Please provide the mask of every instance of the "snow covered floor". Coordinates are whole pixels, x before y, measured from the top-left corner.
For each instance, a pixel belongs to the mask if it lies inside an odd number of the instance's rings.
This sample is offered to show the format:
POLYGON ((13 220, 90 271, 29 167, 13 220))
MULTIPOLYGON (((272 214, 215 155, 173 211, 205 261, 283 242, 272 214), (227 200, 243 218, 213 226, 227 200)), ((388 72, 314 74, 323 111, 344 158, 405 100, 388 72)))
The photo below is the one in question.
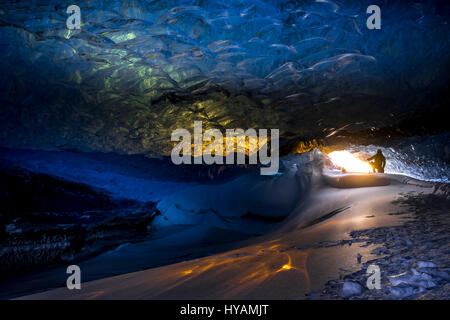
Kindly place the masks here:
MULTIPOLYGON (((84 283, 81 290, 72 292, 63 287, 23 298, 27 299, 232 299, 269 299, 342 298, 343 296, 357 298, 422 298, 433 297, 433 291, 438 296, 448 298, 448 268, 448 227, 435 225, 449 212, 448 199, 429 201, 435 185, 399 176, 385 174, 388 185, 359 188, 349 187, 344 176, 335 178, 345 182, 339 189, 320 182, 304 201, 300 202, 291 214, 279 228, 267 234, 242 243, 239 248, 222 253, 166 266, 84 283), (382 291, 367 290, 364 286, 365 266, 370 263, 379 264, 382 274, 382 291), (361 286, 361 291, 349 296, 343 288, 344 282, 351 280, 361 286), (406 203, 399 199, 406 195, 413 197, 417 200, 406 203), (425 219, 418 213, 429 214, 437 211, 431 219, 425 219)), ((367 181, 374 179, 375 175, 366 175, 367 181)))

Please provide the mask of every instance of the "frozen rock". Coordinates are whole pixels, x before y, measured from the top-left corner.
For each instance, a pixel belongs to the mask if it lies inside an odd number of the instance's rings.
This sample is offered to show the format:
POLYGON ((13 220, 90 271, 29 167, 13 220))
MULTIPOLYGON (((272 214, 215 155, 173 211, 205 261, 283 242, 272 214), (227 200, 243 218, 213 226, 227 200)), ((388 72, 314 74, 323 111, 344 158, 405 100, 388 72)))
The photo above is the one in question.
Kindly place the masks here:
POLYGON ((388 249, 384 247, 379 247, 375 249, 370 253, 377 255, 386 254, 391 254, 391 251, 388 249))
POLYGON ((427 270, 428 273, 436 277, 447 280, 447 281, 450 280, 450 276, 448 272, 441 270, 427 270))
POLYGON ((68 254, 63 254, 61 257, 62 260, 65 261, 69 262, 74 260, 75 258, 75 256, 71 253, 66 253, 68 254))
POLYGON ((436 284, 433 280, 432 276, 426 273, 422 273, 416 270, 417 269, 412 269, 412 274, 403 273, 398 275, 395 275, 388 278, 390 282, 393 287, 400 286, 411 286, 421 288, 425 288, 427 289, 436 286, 436 284))
POLYGON ((395 296, 397 298, 405 298, 412 295, 416 293, 416 291, 413 287, 407 286, 404 286, 400 287, 395 287, 390 289, 391 294, 395 296))
POLYGON ((417 265, 419 269, 426 268, 434 268, 438 267, 432 262, 419 261, 417 265))
POLYGON ((313 297, 319 296, 321 292, 322 291, 312 291, 314 292, 307 293, 306 296, 313 297))
POLYGON ((360 295, 363 291, 363 287, 358 283, 351 281, 345 281, 342 288, 341 292, 341 296, 345 298, 348 298, 354 296, 360 295))

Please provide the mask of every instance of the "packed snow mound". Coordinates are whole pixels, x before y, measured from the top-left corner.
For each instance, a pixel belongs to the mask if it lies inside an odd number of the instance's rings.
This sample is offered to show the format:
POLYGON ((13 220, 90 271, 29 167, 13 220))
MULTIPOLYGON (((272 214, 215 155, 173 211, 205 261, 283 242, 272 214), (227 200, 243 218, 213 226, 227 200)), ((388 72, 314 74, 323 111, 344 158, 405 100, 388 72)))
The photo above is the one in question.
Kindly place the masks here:
MULTIPOLYGON (((321 168, 320 153, 316 151, 283 159, 282 168, 279 174, 272 176, 262 176, 256 173, 250 173, 224 184, 213 186, 196 186, 165 197, 157 206, 162 215, 156 217, 153 223, 155 226, 184 225, 199 224, 207 220, 213 220, 215 227, 228 228, 250 227, 237 218, 258 217, 262 220, 275 220, 279 221, 288 216, 309 193, 314 185, 319 181, 321 174, 321 168), (229 224, 233 220, 233 225, 229 224)), ((240 228, 241 232, 246 231, 240 228)))
POLYGON ((366 187, 383 186, 388 185, 396 181, 385 174, 351 173, 346 173, 344 174, 324 174, 324 180, 330 185, 337 188, 353 188, 366 187))
POLYGON ((232 1, 168 0, 136 1, 80 1, 82 23, 81 30, 67 30, 66 25, 68 1, 38 1, 4 2, 0 11, 0 60, 0 76, 2 115, 0 122, 0 145, 12 147, 68 147, 88 150, 167 155, 171 150, 170 133, 177 128, 192 128, 194 120, 203 119, 205 128, 280 128, 282 137, 320 136, 325 128, 340 127, 351 122, 365 127, 386 125, 398 121, 397 116, 429 105, 428 95, 447 83, 448 57, 448 6, 418 1, 411 5, 405 1, 382 3, 382 30, 369 30, 366 26, 368 1, 292 1, 282 0, 232 1))

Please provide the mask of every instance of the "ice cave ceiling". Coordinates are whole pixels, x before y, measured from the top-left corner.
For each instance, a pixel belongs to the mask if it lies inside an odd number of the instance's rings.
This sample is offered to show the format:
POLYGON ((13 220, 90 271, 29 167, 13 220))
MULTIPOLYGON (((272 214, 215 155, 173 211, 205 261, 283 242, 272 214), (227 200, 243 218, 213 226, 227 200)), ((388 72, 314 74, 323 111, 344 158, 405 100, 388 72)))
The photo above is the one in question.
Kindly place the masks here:
POLYGON ((446 2, 426 1, 374 1, 381 7, 382 30, 368 30, 366 9, 373 1, 339 0, 335 1, 241 0, 178 0, 116 1, 75 1, 81 8, 82 30, 67 30, 66 25, 68 1, 2 1, 0 12, 0 145, 11 147, 60 148, 166 155, 171 149, 170 133, 177 128, 192 128, 194 120, 203 120, 203 128, 279 128, 283 139, 303 139, 323 137, 344 126, 357 130, 395 126, 406 119, 443 107, 440 97, 449 84, 449 7, 446 2))

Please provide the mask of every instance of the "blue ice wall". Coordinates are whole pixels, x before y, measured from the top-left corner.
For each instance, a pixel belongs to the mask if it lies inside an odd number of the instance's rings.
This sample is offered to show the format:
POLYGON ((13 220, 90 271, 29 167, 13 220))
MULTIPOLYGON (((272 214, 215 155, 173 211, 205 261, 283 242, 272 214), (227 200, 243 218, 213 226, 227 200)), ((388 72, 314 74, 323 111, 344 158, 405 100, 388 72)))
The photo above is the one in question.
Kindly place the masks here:
POLYGON ((0 145, 10 147, 25 146, 53 148, 67 147, 92 150, 155 154, 166 154, 170 149, 170 133, 177 128, 191 128, 194 120, 204 120, 204 128, 280 128, 283 137, 318 136, 327 128, 356 123, 362 127, 379 127, 396 123, 410 113, 431 108, 428 97, 448 87, 449 53, 449 6, 446 2, 430 1, 289 1, 285 0, 231 1, 202 0, 105 1, 76 1, 81 10, 82 25, 80 30, 68 30, 66 26, 68 1, 38 1, 2 2, 0 13, 0 84, 1 90, 0 145), (367 7, 376 3, 381 9, 381 30, 371 30, 366 27, 367 7))

